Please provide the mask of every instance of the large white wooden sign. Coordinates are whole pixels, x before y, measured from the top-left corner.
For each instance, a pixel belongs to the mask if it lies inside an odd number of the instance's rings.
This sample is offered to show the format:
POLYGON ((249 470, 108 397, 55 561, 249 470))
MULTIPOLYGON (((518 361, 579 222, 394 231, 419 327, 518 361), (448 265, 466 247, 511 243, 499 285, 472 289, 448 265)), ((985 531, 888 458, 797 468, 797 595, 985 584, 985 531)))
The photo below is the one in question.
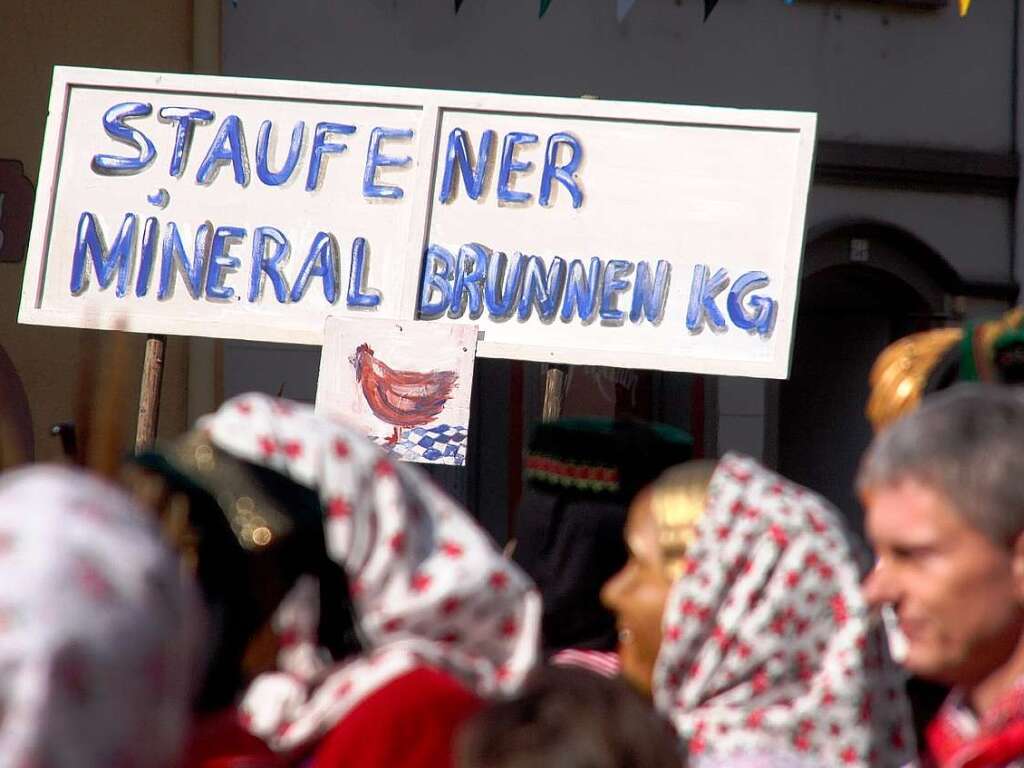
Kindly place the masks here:
POLYGON ((814 114, 130 72, 57 67, 54 78, 20 317, 29 323, 320 344, 326 315, 476 323, 482 331, 478 352, 482 356, 771 377, 787 376, 815 128, 814 114))

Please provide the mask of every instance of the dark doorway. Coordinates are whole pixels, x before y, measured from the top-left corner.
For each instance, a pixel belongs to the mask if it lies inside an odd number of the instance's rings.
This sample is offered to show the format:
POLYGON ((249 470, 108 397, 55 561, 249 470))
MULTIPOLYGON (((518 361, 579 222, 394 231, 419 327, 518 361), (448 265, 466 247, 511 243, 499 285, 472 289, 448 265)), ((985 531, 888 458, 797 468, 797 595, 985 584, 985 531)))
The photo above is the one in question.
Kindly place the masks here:
POLYGON ((888 272, 862 264, 846 264, 827 267, 807 277, 802 285, 790 379, 781 384, 779 418, 779 470, 786 476, 824 495, 842 511, 855 531, 862 531, 862 512, 852 487, 859 458, 873 435, 863 412, 868 396, 868 374, 876 356, 890 341, 933 324, 928 303, 909 285, 888 272))

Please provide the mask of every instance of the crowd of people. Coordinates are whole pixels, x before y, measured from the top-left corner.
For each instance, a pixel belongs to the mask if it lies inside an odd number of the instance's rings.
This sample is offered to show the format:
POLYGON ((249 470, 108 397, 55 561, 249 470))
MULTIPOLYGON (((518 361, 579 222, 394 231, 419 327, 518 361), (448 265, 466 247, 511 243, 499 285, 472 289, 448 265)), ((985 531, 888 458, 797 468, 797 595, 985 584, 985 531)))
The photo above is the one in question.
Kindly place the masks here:
POLYGON ((9 469, 0 478, 0 764, 17 768, 519 768, 804 767, 1019 768, 1024 765, 1024 396, 1017 389, 1020 318, 898 342, 878 359, 868 411, 878 430, 856 477, 870 550, 860 544, 828 501, 740 454, 695 461, 689 436, 665 426, 569 420, 539 425, 531 441, 515 542, 500 548, 461 507, 411 464, 395 462, 364 436, 306 406, 255 393, 231 399, 175 441, 127 459, 113 476, 75 467, 38 465, 9 469))

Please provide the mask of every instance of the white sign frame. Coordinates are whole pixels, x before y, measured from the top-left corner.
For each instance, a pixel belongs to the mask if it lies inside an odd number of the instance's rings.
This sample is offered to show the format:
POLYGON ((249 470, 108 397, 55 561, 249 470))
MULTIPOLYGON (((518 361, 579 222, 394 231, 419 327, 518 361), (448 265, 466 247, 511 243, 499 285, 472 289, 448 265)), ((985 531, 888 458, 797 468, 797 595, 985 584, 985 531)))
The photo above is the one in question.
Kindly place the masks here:
MULTIPOLYGON (((706 107, 271 80, 55 67, 19 319, 22 323, 296 343, 320 344, 324 318, 298 326, 290 324, 285 310, 271 322, 255 322, 243 312, 214 321, 198 312, 161 317, 119 307, 117 301, 93 302, 86 311, 44 306, 46 270, 72 92, 76 89, 104 89, 155 94, 190 94, 275 101, 384 105, 415 110, 420 114, 410 151, 418 160, 418 171, 404 177, 406 210, 399 218, 410 263, 399 285, 389 284, 386 290, 397 293, 397 307, 385 317, 401 320, 415 319, 420 289, 420 271, 435 211, 438 161, 445 151, 446 136, 441 131, 445 115, 456 112, 590 120, 617 124, 696 127, 783 134, 795 142, 787 221, 780 222, 783 275, 772 275, 773 292, 781 314, 771 333, 772 353, 752 356, 715 357, 704 354, 670 354, 655 344, 640 344, 612 352, 602 343, 545 343, 536 333, 524 332, 522 340, 491 338, 484 322, 466 317, 454 322, 477 322, 483 330, 477 354, 488 357, 785 379, 789 370, 808 193, 813 162, 816 116, 811 113, 706 107)), ((702 336, 716 340, 704 346, 714 348, 722 343, 705 327, 702 336)), ((689 273, 679 273, 678 280, 689 283, 689 273)))

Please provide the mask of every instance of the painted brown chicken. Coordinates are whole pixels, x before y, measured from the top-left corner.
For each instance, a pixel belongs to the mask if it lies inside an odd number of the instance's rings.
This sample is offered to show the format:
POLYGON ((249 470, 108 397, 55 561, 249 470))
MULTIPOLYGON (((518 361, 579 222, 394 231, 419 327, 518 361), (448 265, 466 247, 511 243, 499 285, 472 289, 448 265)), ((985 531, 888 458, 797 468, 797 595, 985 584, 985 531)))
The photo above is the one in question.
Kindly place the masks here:
POLYGON ((381 420, 394 426, 394 434, 387 439, 388 444, 396 444, 401 436, 401 430, 427 424, 442 411, 458 379, 455 371, 435 371, 423 372, 394 370, 375 357, 374 350, 367 344, 363 342, 349 359, 355 369, 356 379, 372 412, 381 420))

